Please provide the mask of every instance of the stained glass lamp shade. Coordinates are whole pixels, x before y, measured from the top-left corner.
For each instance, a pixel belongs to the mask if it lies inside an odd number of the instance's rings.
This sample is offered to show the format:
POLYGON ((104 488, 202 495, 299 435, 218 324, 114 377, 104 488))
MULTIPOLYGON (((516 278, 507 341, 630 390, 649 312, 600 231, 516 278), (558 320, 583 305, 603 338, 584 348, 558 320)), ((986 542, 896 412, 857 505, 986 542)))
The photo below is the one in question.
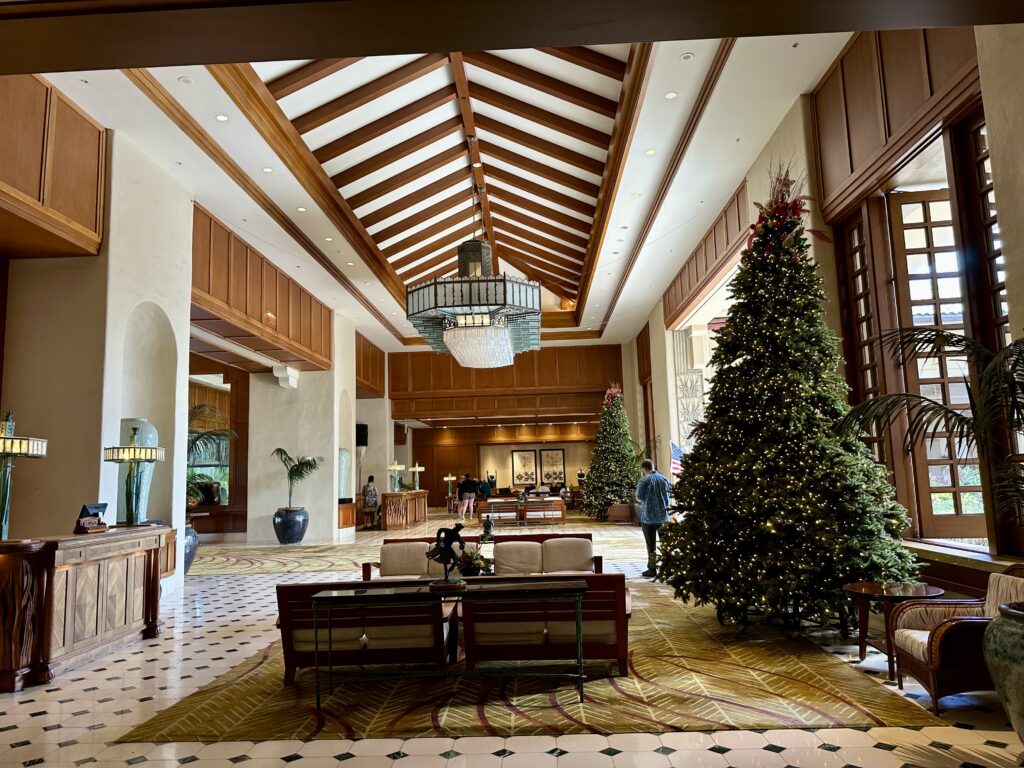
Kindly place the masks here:
POLYGON ((138 428, 134 427, 127 446, 115 446, 102 449, 104 462, 123 463, 128 464, 128 472, 125 482, 125 498, 126 524, 130 526, 140 524, 141 474, 138 470, 138 465, 142 463, 161 462, 165 460, 165 448, 156 446, 146 446, 136 445, 136 439, 138 428))

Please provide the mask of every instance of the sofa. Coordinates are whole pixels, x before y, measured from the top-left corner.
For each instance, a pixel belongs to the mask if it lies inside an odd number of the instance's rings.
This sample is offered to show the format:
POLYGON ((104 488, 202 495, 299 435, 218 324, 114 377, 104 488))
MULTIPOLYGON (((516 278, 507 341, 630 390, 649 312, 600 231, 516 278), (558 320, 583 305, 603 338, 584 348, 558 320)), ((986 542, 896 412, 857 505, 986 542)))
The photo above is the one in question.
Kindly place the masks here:
POLYGON ((1000 603, 1024 601, 1024 565, 1013 565, 1003 573, 990 573, 986 598, 977 600, 937 600, 909 601, 893 607, 890 619, 897 669, 898 686, 902 689, 904 676, 913 677, 930 693, 934 713, 939 714, 938 700, 944 696, 967 691, 995 689, 982 653, 982 640, 988 624, 999 615, 1000 603))
MULTIPOLYGON (((519 575, 562 572, 577 573, 601 573, 603 566, 602 556, 593 554, 592 536, 588 533, 571 534, 552 533, 519 536, 511 535, 498 535, 494 537, 494 575, 519 575)), ((385 539, 382 544, 379 563, 362 563, 362 577, 364 581, 372 581, 374 566, 379 570, 376 579, 443 578, 443 570, 440 565, 426 559, 426 552, 434 543, 434 538, 416 538, 412 539, 385 539)), ((480 546, 480 536, 464 536, 463 540, 470 546, 480 546)))
POLYGON ((528 496, 522 503, 516 498, 494 498, 476 503, 477 520, 482 524, 488 516, 496 524, 512 524, 517 525, 535 523, 564 523, 566 519, 566 504, 559 496, 548 497, 528 496))
POLYGON ((333 608, 330 613, 330 623, 322 611, 314 631, 312 596, 321 591, 333 589, 377 589, 392 586, 389 581, 349 582, 277 584, 278 623, 281 633, 286 685, 293 684, 298 669, 315 667, 316 631, 319 635, 321 667, 326 665, 326 649, 329 637, 332 645, 331 663, 338 666, 397 663, 431 663, 443 668, 457 656, 458 628, 454 602, 396 606, 382 605, 348 609, 333 608))

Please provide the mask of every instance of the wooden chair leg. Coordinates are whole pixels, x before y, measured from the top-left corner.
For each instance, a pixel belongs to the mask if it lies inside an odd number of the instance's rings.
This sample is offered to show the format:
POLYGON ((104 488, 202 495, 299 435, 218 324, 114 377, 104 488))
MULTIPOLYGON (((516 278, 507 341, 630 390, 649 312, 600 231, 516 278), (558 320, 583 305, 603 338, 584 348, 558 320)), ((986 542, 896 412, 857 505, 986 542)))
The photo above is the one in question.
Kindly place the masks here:
POLYGON ((626 657, 620 657, 618 660, 618 668, 620 677, 629 677, 628 660, 626 657))
POLYGON ((293 685, 295 681, 296 669, 294 666, 286 666, 284 672, 284 684, 288 686, 293 685))

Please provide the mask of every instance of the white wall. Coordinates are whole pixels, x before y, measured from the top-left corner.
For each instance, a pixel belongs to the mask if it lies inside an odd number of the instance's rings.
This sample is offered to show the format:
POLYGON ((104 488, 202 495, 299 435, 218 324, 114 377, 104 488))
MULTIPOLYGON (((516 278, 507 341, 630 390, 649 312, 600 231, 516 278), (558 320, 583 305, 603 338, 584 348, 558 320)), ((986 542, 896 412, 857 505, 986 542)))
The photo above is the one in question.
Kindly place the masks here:
MULTIPOLYGON (((355 366, 355 328, 353 323, 335 312, 334 319, 334 355, 335 385, 338 420, 338 449, 346 449, 351 453, 350 475, 346 484, 350 496, 354 499, 359 490, 357 483, 357 461, 355 447, 356 401, 355 366)), ((338 486, 343 485, 338 478, 338 486)))
POLYGON ((576 474, 580 467, 588 474, 594 445, 592 442, 568 442, 564 443, 541 443, 519 444, 482 445, 478 448, 480 475, 483 479, 488 471, 496 471, 497 487, 510 487, 514 485, 512 481, 512 451, 525 450, 534 450, 537 454, 537 467, 539 476, 541 466, 540 461, 540 451, 547 449, 563 449, 567 484, 576 486, 576 474))
POLYGON ((143 416, 155 421, 167 460, 155 467, 148 517, 165 519, 179 529, 176 575, 164 583, 165 595, 183 582, 184 491, 191 258, 192 199, 189 192, 121 134, 112 133, 107 155, 108 213, 102 250, 98 257, 12 262, 3 386, 8 407, 14 408, 20 432, 50 438, 49 456, 32 467, 21 461, 16 474, 14 503, 26 511, 20 515, 14 507, 12 536, 69 534, 81 503, 108 502, 108 522, 113 522, 119 494, 117 466, 101 462, 101 447, 118 444, 121 417, 143 416))
MULTIPOLYGON (((362 462, 362 483, 366 482, 367 477, 371 474, 375 476, 375 482, 378 488, 387 488, 387 473, 385 469, 395 456, 393 426, 390 416, 390 398, 360 398, 356 402, 356 422, 368 425, 368 444, 362 462)), ((408 479, 410 475, 405 471, 402 476, 408 479)), ((408 462, 399 462, 408 466, 408 462)))
POLYGON ((650 337, 653 404, 655 422, 653 431, 658 443, 653 459, 658 470, 667 475, 671 465, 671 440, 678 443, 675 374, 673 355, 672 333, 667 331, 664 321, 662 302, 660 298, 650 313, 648 322, 650 337))
POLYGON ((643 445, 644 423, 642 392, 639 383, 638 365, 636 354, 636 343, 635 338, 621 345, 623 380, 622 384, 624 404, 629 422, 631 438, 639 445, 643 445))

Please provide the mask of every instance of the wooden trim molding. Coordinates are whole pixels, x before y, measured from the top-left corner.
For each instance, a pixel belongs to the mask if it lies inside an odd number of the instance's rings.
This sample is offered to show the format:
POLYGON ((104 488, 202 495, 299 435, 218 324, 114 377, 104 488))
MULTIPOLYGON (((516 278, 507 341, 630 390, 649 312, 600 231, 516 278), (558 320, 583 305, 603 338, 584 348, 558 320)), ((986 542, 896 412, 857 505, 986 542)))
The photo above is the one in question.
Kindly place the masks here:
MULTIPOLYGON (((736 42, 736 38, 730 37, 721 40, 669 163, 665 174, 627 260, 626 266, 613 293, 601 324, 602 331, 607 325, 657 218, 702 119, 736 42)), ((578 317, 582 317, 582 302, 577 308, 578 317)))
POLYGON ((145 95, 190 139, 237 184, 259 206, 386 329, 398 340, 403 340, 402 334, 383 314, 376 305, 365 297, 341 270, 291 219, 195 120, 147 70, 123 70, 126 77, 145 95))

